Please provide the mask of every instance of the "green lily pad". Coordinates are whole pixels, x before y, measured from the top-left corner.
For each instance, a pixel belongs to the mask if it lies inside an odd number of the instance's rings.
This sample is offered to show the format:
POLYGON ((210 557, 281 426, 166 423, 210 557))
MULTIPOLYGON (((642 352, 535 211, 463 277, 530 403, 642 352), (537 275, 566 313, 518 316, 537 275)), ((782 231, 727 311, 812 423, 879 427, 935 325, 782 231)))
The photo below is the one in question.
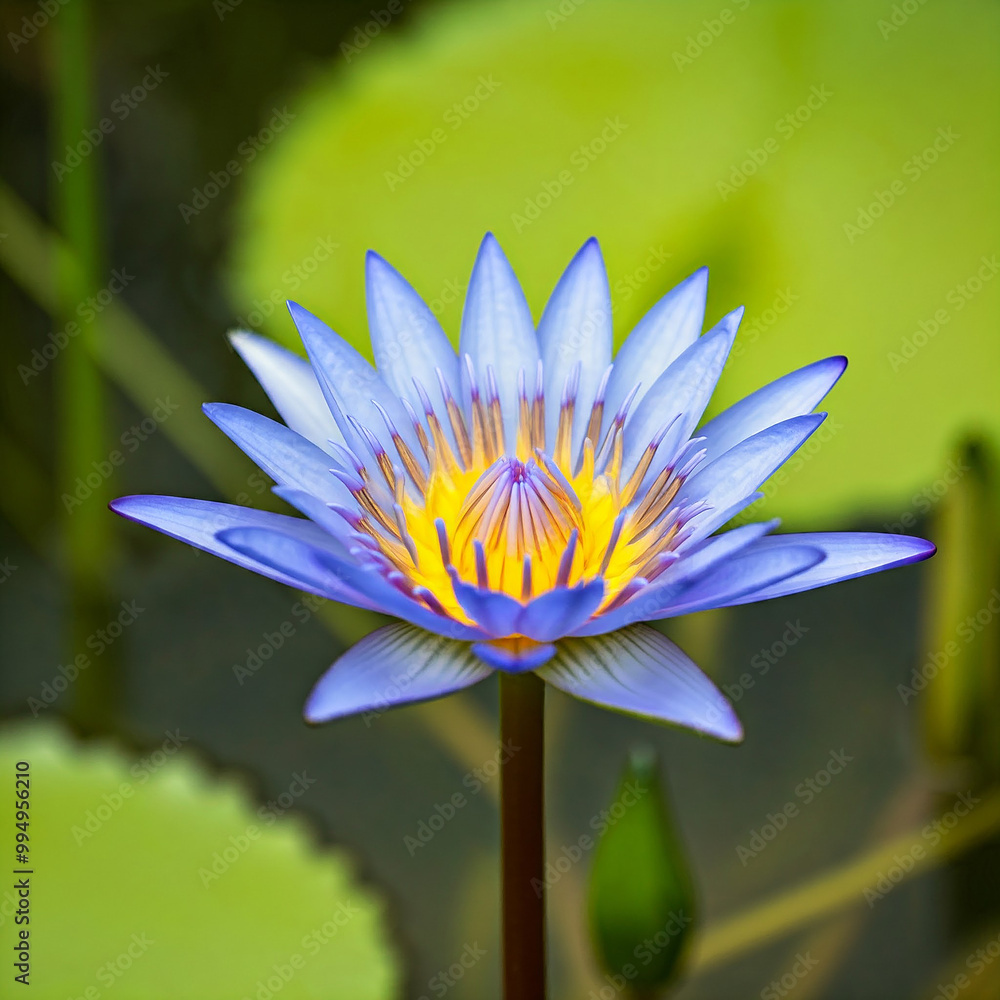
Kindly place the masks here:
POLYGON ((375 247, 408 276, 457 340, 462 294, 482 232, 495 230, 520 275, 536 318, 567 259, 590 233, 601 238, 611 275, 619 340, 657 297, 700 264, 711 266, 710 320, 745 301, 748 316, 714 408, 799 365, 829 354, 848 354, 852 365, 830 400, 829 430, 771 491, 766 512, 816 526, 870 511, 894 519, 920 487, 940 477, 956 435, 971 427, 995 437, 1000 429, 1000 396, 993 385, 1000 357, 996 234, 1000 220, 1000 124, 992 108, 999 81, 1000 9, 986 0, 874 7, 865 0, 797 0, 733 3, 572 0, 505 2, 436 6, 405 27, 362 26, 330 70, 288 103, 297 118, 247 170, 233 264, 233 289, 242 319, 293 345, 295 335, 279 301, 294 297, 366 351, 362 252, 375 247))
POLYGON ((41 1000, 114 996, 117 1000, 294 998, 386 1000, 399 994, 399 963, 387 933, 384 906, 370 887, 360 885, 345 854, 320 847, 305 825, 287 811, 298 795, 308 797, 314 775, 289 776, 289 791, 261 808, 238 779, 209 775, 181 733, 166 733, 161 747, 133 756, 111 744, 80 744, 53 724, 9 724, 0 729, 0 758, 8 786, 0 813, 0 830, 10 868, 27 867, 29 884, 30 924, 17 925, 18 890, 9 888, 0 893, 0 940, 9 959, 19 931, 29 930, 30 993, 41 1000), (15 775, 30 773, 29 865, 15 864, 15 775))

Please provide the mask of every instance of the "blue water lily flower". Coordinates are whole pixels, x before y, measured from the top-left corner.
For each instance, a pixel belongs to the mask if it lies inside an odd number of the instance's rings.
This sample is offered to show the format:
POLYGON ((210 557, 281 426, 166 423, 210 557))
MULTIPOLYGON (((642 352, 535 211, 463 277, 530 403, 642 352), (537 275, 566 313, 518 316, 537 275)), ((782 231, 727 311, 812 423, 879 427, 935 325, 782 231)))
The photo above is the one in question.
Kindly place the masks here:
POLYGON ((768 384, 698 428, 735 337, 743 309, 735 310, 702 335, 708 272, 699 269, 650 308, 612 360, 612 311, 605 267, 596 239, 586 242, 563 273, 536 327, 521 288, 496 239, 486 235, 470 278, 457 353, 427 305, 392 267, 373 252, 367 257, 367 304, 375 368, 318 318, 292 302, 289 307, 311 363, 252 333, 235 333, 233 341, 285 423, 227 403, 206 405, 206 414, 277 484, 273 489, 305 518, 192 499, 131 495, 111 504, 116 512, 266 576, 333 601, 386 613, 401 620, 372 633, 339 658, 315 686, 304 711, 313 722, 444 696, 500 671, 533 671, 558 689, 602 706, 680 725, 729 741, 741 739, 741 725, 725 697, 679 648, 643 621, 779 597, 927 558, 934 546, 916 537, 869 533, 772 534, 776 521, 722 528, 763 495, 757 489, 818 429, 826 414, 812 412, 845 370, 842 356, 816 362, 768 384))

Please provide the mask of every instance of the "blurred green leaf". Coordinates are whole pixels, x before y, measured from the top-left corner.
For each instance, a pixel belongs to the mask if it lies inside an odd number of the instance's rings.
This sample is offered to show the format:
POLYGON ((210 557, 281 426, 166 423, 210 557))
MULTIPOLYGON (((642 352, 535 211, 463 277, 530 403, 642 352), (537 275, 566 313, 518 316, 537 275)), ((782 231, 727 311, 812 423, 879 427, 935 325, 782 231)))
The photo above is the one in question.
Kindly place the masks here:
POLYGON ((1000 399, 991 382, 1000 361, 1000 285, 984 262, 998 250, 1000 126, 992 104, 1000 82, 1000 8, 986 0, 922 6, 899 27, 879 23, 891 14, 863 0, 792 0, 729 4, 729 24, 711 0, 592 0, 579 4, 500 2, 452 4, 418 12, 404 32, 392 23, 288 102, 295 119, 246 169, 232 280, 242 318, 291 344, 295 337, 280 300, 294 297, 366 352, 362 253, 373 246, 410 277, 456 340, 464 290, 478 242, 487 229, 495 230, 520 275, 536 318, 570 254, 592 233, 601 238, 611 275, 619 340, 656 298, 700 264, 712 266, 709 320, 745 301, 748 314, 715 408, 812 359, 845 352, 853 364, 830 400, 833 418, 771 489, 766 512, 816 526, 872 509, 894 514, 914 491, 940 475, 956 433, 972 425, 995 437, 1000 429, 1000 399))
MULTIPOLYGON (((196 762, 181 733, 166 733, 162 746, 130 758, 109 744, 78 743, 53 724, 9 724, 0 731, 0 758, 8 784, 0 814, 0 823, 13 867, 15 762, 28 761, 31 786, 30 826, 32 995, 44 1000, 111 995, 122 1000, 264 997, 381 1000, 399 995, 399 964, 387 936, 383 905, 369 887, 360 886, 344 853, 320 848, 304 824, 286 811, 291 802, 279 797, 260 809, 239 781, 212 777, 196 762)), ((14 938, 10 891, 6 889, 0 905, 0 936, 9 955, 14 938)), ((306 783, 289 776, 288 800, 306 783)))
POLYGON ((640 995, 661 989, 675 977, 694 919, 693 889, 683 849, 673 828, 651 750, 630 753, 613 803, 603 814, 605 828, 595 853, 589 888, 590 921, 597 953, 613 987, 640 995))

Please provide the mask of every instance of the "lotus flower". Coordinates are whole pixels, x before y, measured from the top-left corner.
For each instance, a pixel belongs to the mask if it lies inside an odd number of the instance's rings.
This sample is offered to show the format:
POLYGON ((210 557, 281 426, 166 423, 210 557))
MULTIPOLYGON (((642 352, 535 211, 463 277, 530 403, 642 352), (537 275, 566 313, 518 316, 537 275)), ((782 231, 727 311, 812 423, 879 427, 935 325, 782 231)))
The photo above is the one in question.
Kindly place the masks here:
POLYGON ((915 537, 869 533, 774 534, 775 520, 723 528, 763 495, 757 489, 818 429, 826 414, 812 412, 846 368, 842 356, 818 361, 770 383, 698 427, 736 336, 742 307, 702 334, 708 271, 698 270, 649 309, 612 360, 612 312, 606 272, 597 240, 587 241, 563 273, 536 327, 521 288, 496 239, 486 235, 469 281, 457 353, 427 305, 392 267, 373 252, 367 257, 367 305, 375 368, 320 320, 295 303, 288 304, 310 362, 252 333, 234 333, 233 342, 285 422, 229 404, 209 404, 204 411, 276 484, 274 491, 305 518, 192 499, 134 495, 113 502, 115 512, 300 590, 400 619, 371 633, 338 659, 317 683, 305 707, 313 723, 450 694, 499 671, 533 671, 555 687, 597 705, 691 728, 729 742, 742 738, 740 722, 722 694, 679 648, 643 622, 779 597, 927 558, 934 546, 915 537))

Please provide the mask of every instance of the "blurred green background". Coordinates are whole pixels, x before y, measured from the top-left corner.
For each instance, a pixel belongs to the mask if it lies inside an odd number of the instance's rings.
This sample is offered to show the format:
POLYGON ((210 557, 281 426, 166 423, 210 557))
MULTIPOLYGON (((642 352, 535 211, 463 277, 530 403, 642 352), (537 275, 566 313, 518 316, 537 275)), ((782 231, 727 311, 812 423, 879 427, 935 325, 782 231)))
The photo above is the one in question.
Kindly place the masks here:
MULTIPOLYGON (((549 693, 549 853, 555 861, 612 801, 628 749, 641 742, 658 754, 696 890, 698 919, 677 997, 919 998, 1000 995, 1000 962, 967 963, 1000 935, 997 497, 993 455, 1000 429, 1000 185, 1000 10, 994 1, 584 0, 322 3, 227 0, 135 4, 12 0, 2 6, 0 224, 1 369, 0 611, 5 651, 0 691, 3 761, 36 760, 37 866, 52 877, 34 899, 36 996, 247 997, 261 986, 285 997, 497 996, 497 783, 488 782, 419 850, 411 838, 494 755, 495 687, 491 682, 447 701, 307 730, 299 714, 312 680, 376 618, 309 599, 112 517, 106 500, 133 491, 223 499, 279 509, 268 484, 200 414, 205 399, 271 410, 223 335, 244 325, 296 346, 283 301, 293 297, 367 352, 362 253, 374 247, 408 276, 455 339, 477 241, 493 229, 519 274, 536 318, 568 258, 590 234, 601 239, 612 283, 617 341, 658 297, 701 264, 710 265, 709 322, 743 302, 748 312, 713 409, 810 360, 841 352, 851 359, 824 430, 768 487, 755 516, 781 516, 790 529, 864 528, 930 535, 943 549, 932 563, 754 607, 700 615, 665 626, 736 701, 748 738, 737 750, 606 713, 549 693), (197 873, 255 824, 267 829, 218 887, 197 873), (882 898, 865 894, 919 844, 932 855, 882 898), (125 951, 134 932, 160 942, 107 984, 97 971, 125 951), (355 904, 361 917, 313 953, 303 940, 355 904), (966 792, 980 799, 966 820, 925 833, 966 792), (754 838, 790 802, 798 811, 763 850, 754 838), (143 764, 175 733, 179 750, 141 782, 143 764), (300 951, 306 965, 275 988, 266 978, 300 951), (100 807, 112 810, 90 838, 72 832, 100 807), (833 752, 853 758, 833 780, 822 778, 833 752), (123 782, 136 794, 109 806, 123 782)), ((583 998, 611 988, 587 941, 587 855, 554 882, 550 898, 553 997, 583 998)), ((0 844, 14 843, 10 811, 0 811, 0 844)), ((9 954, 10 917, 0 903, 0 940, 9 954)))

